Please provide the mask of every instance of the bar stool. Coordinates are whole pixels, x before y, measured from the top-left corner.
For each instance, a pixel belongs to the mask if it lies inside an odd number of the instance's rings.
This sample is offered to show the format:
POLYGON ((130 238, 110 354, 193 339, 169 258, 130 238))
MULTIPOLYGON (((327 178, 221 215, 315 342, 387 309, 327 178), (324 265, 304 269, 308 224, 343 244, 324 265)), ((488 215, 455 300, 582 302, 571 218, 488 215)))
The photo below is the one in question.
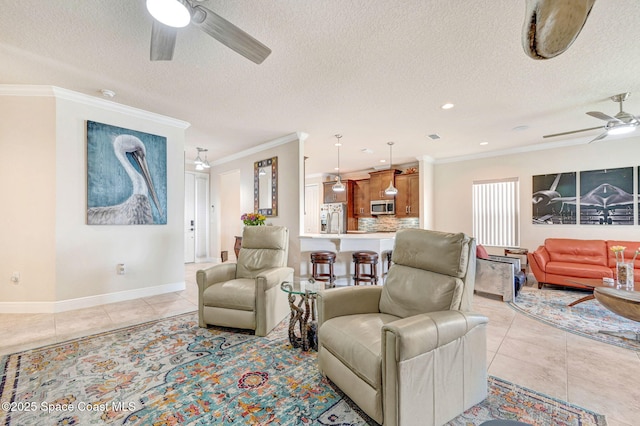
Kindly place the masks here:
POLYGON ((359 285, 360 282, 368 282, 377 285, 378 278, 377 273, 378 253, 373 251, 364 250, 354 252, 352 256, 355 268, 354 281, 354 285, 359 285), (369 264, 369 273, 361 272, 361 266, 367 267, 365 266, 369 264))
POLYGON ((336 258, 336 253, 331 251, 318 251, 310 253, 312 266, 312 276, 316 281, 320 281, 329 282, 331 287, 334 287, 336 278, 334 272, 334 265, 336 258), (319 265, 328 265, 328 273, 320 273, 318 270, 319 265))

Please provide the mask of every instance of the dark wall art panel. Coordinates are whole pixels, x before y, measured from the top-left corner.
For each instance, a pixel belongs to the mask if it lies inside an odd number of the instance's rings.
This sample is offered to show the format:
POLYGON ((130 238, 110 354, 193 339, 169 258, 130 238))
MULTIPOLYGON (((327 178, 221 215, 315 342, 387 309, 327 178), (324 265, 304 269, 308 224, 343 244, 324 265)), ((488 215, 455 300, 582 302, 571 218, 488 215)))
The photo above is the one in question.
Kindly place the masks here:
POLYGON ((577 224, 576 205, 576 197, 577 189, 576 172, 568 172, 566 173, 559 173, 533 176, 532 193, 532 224, 577 224))
POLYGON ((606 169, 580 172, 580 224, 621 225, 633 225, 635 214, 635 206, 633 198, 633 167, 606 169))

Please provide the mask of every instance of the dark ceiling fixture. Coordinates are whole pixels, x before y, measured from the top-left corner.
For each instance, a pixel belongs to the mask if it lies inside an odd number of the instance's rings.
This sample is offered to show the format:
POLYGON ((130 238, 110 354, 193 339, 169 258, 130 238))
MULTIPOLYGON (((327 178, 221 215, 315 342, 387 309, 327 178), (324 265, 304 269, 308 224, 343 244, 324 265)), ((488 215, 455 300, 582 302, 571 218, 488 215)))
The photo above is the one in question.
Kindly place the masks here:
POLYGON ((550 59, 566 51, 576 39, 584 26, 594 4, 596 0, 526 0, 526 9, 522 35, 522 43, 525 53, 533 59, 550 59))

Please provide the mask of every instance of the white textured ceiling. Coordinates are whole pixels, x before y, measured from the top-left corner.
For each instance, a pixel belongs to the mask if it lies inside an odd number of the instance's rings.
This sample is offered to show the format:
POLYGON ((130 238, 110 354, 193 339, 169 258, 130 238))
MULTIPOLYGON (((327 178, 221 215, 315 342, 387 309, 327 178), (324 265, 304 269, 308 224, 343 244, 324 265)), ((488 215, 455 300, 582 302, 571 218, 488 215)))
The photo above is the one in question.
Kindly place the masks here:
POLYGON ((96 96, 102 87, 116 91, 113 101, 191 122, 187 134, 188 156, 199 146, 208 148, 211 161, 297 131, 309 133, 305 146, 308 173, 334 172, 336 153, 334 133, 342 133, 341 167, 344 172, 377 166, 390 155, 386 141, 394 141, 393 164, 410 162, 425 155, 440 159, 577 139, 585 143, 599 134, 598 129, 571 137, 541 139, 544 134, 587 128, 606 124, 584 113, 595 109, 612 116, 619 110, 608 96, 627 91, 633 92, 624 110, 640 115, 640 3, 636 0, 597 1, 580 36, 568 51, 551 60, 537 61, 526 56, 520 44, 525 7, 524 0, 425 1, 421 0, 207 0, 203 4, 267 45, 274 51, 261 65, 254 64, 192 26, 180 30, 173 62, 150 62, 149 45, 152 19, 145 10, 145 0, 0 0, 0 83, 53 85, 96 96), (444 112, 439 106, 446 102, 455 102, 456 108, 444 112), (436 142, 425 137, 435 132, 442 137, 436 142), (525 131, 514 131, 517 126, 529 126, 525 131), (361 153, 367 147, 374 153, 361 153))

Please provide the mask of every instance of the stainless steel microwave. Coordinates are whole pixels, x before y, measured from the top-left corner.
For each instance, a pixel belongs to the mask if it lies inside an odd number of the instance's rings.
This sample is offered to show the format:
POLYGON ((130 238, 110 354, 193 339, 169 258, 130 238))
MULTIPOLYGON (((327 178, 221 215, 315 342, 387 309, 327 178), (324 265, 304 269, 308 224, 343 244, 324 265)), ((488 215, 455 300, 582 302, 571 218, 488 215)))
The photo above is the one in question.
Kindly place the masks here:
POLYGON ((377 200, 370 202, 370 213, 373 215, 391 214, 395 214, 395 200, 377 200))

